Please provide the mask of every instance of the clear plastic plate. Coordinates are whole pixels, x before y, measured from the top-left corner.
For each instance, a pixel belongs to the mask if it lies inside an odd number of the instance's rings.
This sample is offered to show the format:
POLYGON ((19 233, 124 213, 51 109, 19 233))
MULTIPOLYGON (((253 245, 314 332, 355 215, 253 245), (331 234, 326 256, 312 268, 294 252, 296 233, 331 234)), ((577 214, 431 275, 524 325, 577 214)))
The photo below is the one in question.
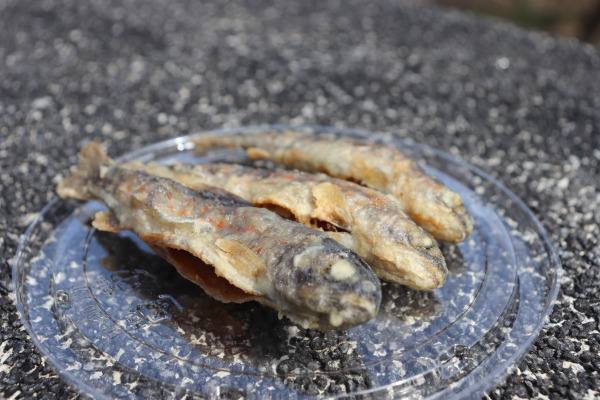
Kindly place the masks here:
MULTIPOLYGON (((256 304, 223 304, 209 298, 201 290, 178 275, 172 267, 153 253, 131 232, 107 233, 90 228, 89 219, 102 205, 55 199, 48 204, 29 228, 18 250, 13 275, 18 309, 35 344, 57 370, 76 389, 95 398, 183 398, 238 399, 341 397, 362 395, 383 398, 477 398, 499 383, 522 357, 541 329, 556 297, 561 273, 560 263, 537 219, 513 193, 482 171, 433 148, 376 133, 307 126, 305 130, 368 138, 396 147, 420 160, 428 171, 461 195, 475 226, 471 238, 458 245, 441 244, 451 274, 444 286, 432 292, 420 292, 392 284, 383 284, 383 299, 379 315, 369 323, 346 331, 318 331, 299 328, 286 319, 279 320, 275 311, 256 304)), ((227 160, 244 161, 244 153, 228 150, 216 151, 204 157, 196 157, 187 136, 152 145, 121 157, 119 161, 227 160)), ((286 126, 242 128, 217 132, 227 134, 247 130, 286 130, 286 126)))

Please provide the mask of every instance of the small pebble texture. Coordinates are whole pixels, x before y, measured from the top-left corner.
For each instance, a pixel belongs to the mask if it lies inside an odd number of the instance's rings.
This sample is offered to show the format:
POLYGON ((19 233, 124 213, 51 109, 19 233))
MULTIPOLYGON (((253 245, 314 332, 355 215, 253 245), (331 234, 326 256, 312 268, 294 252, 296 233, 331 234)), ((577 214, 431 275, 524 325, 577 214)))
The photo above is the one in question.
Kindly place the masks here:
POLYGON ((591 46, 546 36, 495 20, 435 6, 398 1, 293 1, 23 0, 0 0, 0 321, 0 398, 55 399, 82 397, 65 384, 39 354, 21 324, 12 296, 11 270, 17 246, 28 224, 54 195, 53 188, 75 162, 78 149, 95 139, 114 157, 153 142, 206 129, 262 124, 318 124, 386 132, 443 150, 479 167, 504 183, 528 205, 544 226, 563 263, 564 272, 558 301, 542 333, 515 370, 488 396, 493 399, 517 398, 582 399, 600 398, 600 191, 600 52, 591 46))

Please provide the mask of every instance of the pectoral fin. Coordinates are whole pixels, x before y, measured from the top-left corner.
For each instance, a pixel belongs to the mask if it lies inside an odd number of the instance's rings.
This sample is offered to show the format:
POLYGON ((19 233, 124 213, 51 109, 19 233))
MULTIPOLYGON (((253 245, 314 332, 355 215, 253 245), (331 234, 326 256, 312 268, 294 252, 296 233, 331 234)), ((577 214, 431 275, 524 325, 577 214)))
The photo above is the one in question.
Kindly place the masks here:
POLYGON ((352 216, 348 209, 344 195, 340 187, 329 182, 322 182, 314 187, 312 191, 315 201, 316 208, 314 212, 316 218, 329 222, 348 231, 352 223, 352 216))
POLYGON ((253 159, 266 158, 270 158, 271 154, 266 150, 259 148, 255 147, 251 147, 246 150, 247 155, 251 158, 253 159))
POLYGON ((95 213, 94 220, 92 224, 95 228, 102 231, 113 232, 117 233, 127 229, 120 226, 118 221, 114 215, 109 211, 99 211, 95 213))
POLYGON ((236 268, 236 272, 240 274, 249 280, 255 280, 258 275, 266 271, 266 266, 263 262, 252 250, 242 243, 236 240, 224 239, 218 239, 215 243, 216 247, 221 251, 226 254, 228 262, 236 268))

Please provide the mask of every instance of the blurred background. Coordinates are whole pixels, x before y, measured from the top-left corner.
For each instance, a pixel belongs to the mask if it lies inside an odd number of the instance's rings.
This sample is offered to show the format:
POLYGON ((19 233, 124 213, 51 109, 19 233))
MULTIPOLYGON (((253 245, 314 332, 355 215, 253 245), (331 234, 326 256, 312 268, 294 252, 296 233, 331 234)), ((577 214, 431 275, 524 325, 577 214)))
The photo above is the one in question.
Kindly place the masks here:
POLYGON ((474 12, 503 18, 525 27, 546 31, 554 35, 571 37, 600 46, 600 0, 417 0, 424 2, 436 3, 448 6, 453 6, 474 12))

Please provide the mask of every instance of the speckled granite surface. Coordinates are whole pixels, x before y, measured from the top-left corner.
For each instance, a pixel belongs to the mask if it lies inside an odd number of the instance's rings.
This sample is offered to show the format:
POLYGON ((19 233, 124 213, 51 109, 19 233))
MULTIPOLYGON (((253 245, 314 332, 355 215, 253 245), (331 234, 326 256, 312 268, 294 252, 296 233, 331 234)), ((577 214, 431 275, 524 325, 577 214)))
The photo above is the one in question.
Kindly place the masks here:
POLYGON ((530 207, 545 228, 562 261, 564 272, 559 300, 544 330, 516 371, 488 396, 495 398, 596 398, 600 396, 600 290, 600 191, 600 54, 597 49, 532 33, 499 22, 444 9, 395 1, 365 2, 193 2, 127 1, 117 2, 0 0, 0 210, 0 395, 9 398, 65 398, 77 396, 42 359, 22 327, 11 297, 11 263, 23 231, 53 195, 53 187, 76 159, 76 151, 91 140, 100 140, 114 156, 156 141, 204 129, 271 123, 333 125, 387 132, 441 149, 477 166, 506 184, 530 207))

